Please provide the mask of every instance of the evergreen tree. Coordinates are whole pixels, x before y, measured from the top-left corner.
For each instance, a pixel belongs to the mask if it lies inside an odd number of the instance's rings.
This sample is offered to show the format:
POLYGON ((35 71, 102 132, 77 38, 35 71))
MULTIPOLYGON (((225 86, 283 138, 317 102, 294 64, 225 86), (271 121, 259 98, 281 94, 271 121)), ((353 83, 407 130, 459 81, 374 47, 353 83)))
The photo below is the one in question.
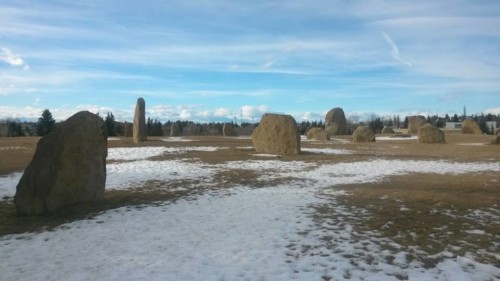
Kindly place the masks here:
POLYGON ((383 127, 383 123, 379 117, 377 117, 373 119, 369 122, 369 125, 374 132, 376 133, 380 133, 383 127))
POLYGON ((10 136, 14 137, 25 136, 22 125, 20 122, 13 120, 8 123, 8 128, 10 135, 10 136))
POLYGON ((116 136, 116 132, 115 119, 113 114, 111 113, 113 112, 108 112, 107 116, 106 116, 104 121, 107 128, 108 137, 109 136, 116 136))
POLYGON ((39 118, 37 123, 36 126, 36 131, 38 136, 43 136, 50 132, 55 126, 55 122, 49 109, 45 109, 42 113, 41 117, 39 118))
POLYGON ((407 116, 406 116, 403 123, 403 128, 408 128, 408 123, 409 121, 407 116))
POLYGON ((452 116, 452 122, 459 122, 459 119, 457 114, 454 114, 453 118, 452 116))
POLYGON ((146 124, 149 137, 150 136, 163 136, 164 134, 163 130, 163 126, 161 122, 160 121, 156 119, 152 119, 149 117, 148 116, 146 124))

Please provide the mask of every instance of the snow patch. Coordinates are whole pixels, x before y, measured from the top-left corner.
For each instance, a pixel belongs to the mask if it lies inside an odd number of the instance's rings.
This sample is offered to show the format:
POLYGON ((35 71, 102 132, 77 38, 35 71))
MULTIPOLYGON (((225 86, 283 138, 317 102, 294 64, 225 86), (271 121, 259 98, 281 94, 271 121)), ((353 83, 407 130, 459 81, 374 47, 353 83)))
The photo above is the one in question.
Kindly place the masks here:
POLYGON ((163 153, 167 151, 167 147, 123 147, 119 148, 108 148, 108 155, 107 160, 143 160, 148 158, 162 155, 163 153))
POLYGON ((6 147, 0 147, 0 151, 18 150, 32 150, 30 149, 25 147, 13 146, 10 146, 6 147))
POLYGON ((301 151, 306 152, 321 154, 334 155, 345 155, 354 154, 354 152, 349 150, 343 149, 322 148, 321 148, 301 148, 301 151))
POLYGON ((279 155, 273 154, 259 153, 257 154, 251 154, 251 156, 260 157, 279 157, 279 155))
POLYGON ((0 176, 0 199, 1 199, 5 197, 12 197, 14 196, 16 191, 16 187, 20 180, 23 174, 23 173, 19 172, 15 172, 4 176, 0 176))
POLYGON ((418 138, 418 136, 402 137, 398 137, 397 135, 395 136, 376 136, 376 141, 386 141, 403 140, 417 140, 418 138))
POLYGON ((195 140, 182 137, 169 137, 167 138, 162 138, 161 140, 164 142, 188 142, 197 141, 195 140))
POLYGON ((180 160, 156 161, 141 160, 132 162, 107 164, 107 173, 106 190, 119 189, 125 189, 133 187, 137 187, 148 181, 161 181, 190 180, 199 180, 207 183, 211 183, 212 177, 216 171, 200 163, 191 163, 180 160))

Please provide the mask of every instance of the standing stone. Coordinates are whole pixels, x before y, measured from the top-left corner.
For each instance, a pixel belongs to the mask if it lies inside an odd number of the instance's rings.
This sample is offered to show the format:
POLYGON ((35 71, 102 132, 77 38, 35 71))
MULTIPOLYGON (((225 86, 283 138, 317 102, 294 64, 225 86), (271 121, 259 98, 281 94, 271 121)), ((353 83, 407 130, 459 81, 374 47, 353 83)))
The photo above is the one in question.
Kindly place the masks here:
POLYGON ((181 135, 180 126, 178 122, 173 122, 171 125, 170 136, 177 137, 175 136, 179 136, 181 135))
POLYGON ((104 193, 106 176, 107 138, 107 130, 104 122, 100 117, 87 111, 80 111, 53 129, 38 142, 36 150, 32 160, 26 169, 17 186, 14 200, 19 215, 38 215, 51 213, 65 206, 83 202, 87 202, 102 198, 104 193))
POLYGON ((419 115, 415 116, 408 116, 408 134, 416 134, 418 133, 420 128, 427 123, 426 117, 419 115))
POLYGON ((264 114, 261 119, 259 125, 254 130, 252 134, 252 142, 255 148, 258 153, 267 153, 281 155, 293 155, 300 154, 300 137, 298 127, 294 118, 290 115, 270 114, 264 114))
POLYGON ((376 140, 374 131, 368 126, 364 125, 360 125, 362 126, 357 127, 353 134, 352 138, 352 142, 375 142, 376 140))
POLYGON ((395 131, 391 128, 393 127, 388 126, 384 126, 381 132, 383 134, 395 134, 395 131))
POLYGON ((468 118, 462 122, 461 132, 464 134, 482 134, 482 132, 479 126, 475 120, 468 118))
POLYGON ((234 127, 232 123, 225 123, 223 126, 223 136, 236 136, 236 132, 234 127))
POLYGON ((500 144, 500 131, 499 131, 496 136, 495 136, 491 142, 491 144, 500 144))
POLYGON ((330 136, 339 135, 346 135, 347 133, 347 123, 344 112, 342 108, 336 107, 338 108, 334 108, 327 113, 325 117, 325 128, 327 132, 330 136))
POLYGON ((124 136, 127 137, 133 137, 133 124, 128 122, 125 122, 124 125, 124 136))
POLYGON ((306 132, 307 139, 313 140, 326 141, 330 140, 330 136, 328 134, 325 129, 321 128, 313 127, 306 132))
POLYGON ((446 143, 445 136, 444 132, 436 126, 428 123, 419 128, 418 133, 418 139, 420 143, 446 143))
POLYGON ((8 124, 4 123, 0 123, 0 137, 8 137, 9 135, 9 131, 8 124))
POLYGON ((139 142, 147 140, 147 130, 145 118, 145 102, 143 98, 138 98, 135 110, 134 120, 133 131, 133 139, 135 143, 139 143, 139 142))

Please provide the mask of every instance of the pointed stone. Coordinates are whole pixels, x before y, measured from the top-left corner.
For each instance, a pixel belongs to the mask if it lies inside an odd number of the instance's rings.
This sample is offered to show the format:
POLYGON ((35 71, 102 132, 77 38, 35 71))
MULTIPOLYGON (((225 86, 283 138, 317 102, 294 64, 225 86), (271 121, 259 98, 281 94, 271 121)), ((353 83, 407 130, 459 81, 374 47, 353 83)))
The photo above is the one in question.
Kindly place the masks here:
POLYGON ((139 143, 139 142, 147 140, 147 130, 145 116, 145 102, 143 98, 138 98, 135 110, 134 120, 133 131, 133 139, 135 143, 139 143))

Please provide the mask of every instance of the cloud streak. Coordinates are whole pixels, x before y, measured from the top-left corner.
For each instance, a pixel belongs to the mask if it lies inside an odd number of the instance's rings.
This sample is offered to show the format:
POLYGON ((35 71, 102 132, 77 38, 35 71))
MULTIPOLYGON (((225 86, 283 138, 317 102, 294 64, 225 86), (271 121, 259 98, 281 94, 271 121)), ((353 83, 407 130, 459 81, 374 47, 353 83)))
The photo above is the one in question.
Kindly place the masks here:
POLYGON ((409 62, 402 59, 398 47, 387 33, 383 32, 382 33, 382 34, 386 42, 390 45, 391 49, 391 54, 393 58, 405 65, 411 68, 412 66, 413 65, 409 62))

